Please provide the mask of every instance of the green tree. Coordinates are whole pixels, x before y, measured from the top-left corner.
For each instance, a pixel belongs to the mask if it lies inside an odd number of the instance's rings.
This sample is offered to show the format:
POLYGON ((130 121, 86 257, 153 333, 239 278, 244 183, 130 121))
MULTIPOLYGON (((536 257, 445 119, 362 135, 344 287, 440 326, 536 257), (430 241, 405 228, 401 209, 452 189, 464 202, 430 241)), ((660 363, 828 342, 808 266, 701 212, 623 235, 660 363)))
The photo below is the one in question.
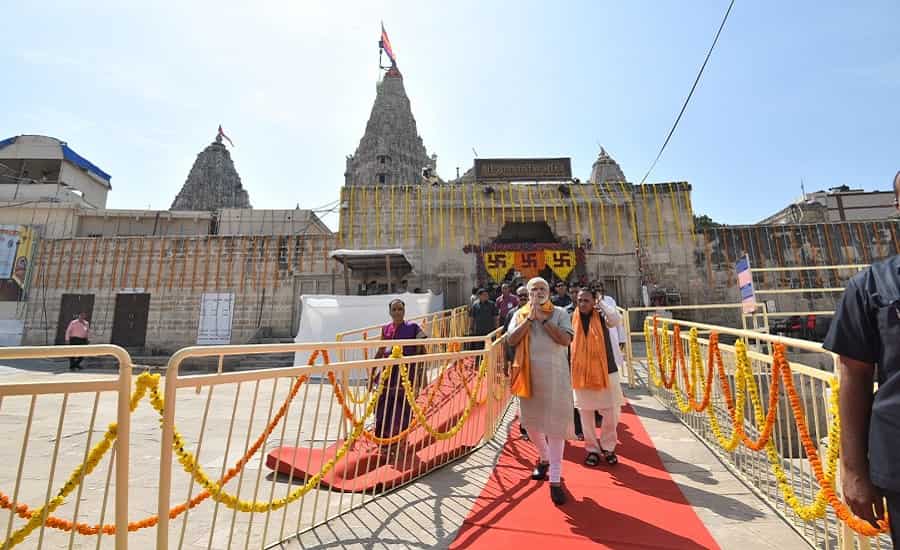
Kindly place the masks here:
POLYGON ((694 226, 696 230, 701 231, 709 229, 723 226, 723 224, 718 223, 711 219, 708 215, 704 215, 698 216, 694 215, 693 218, 694 222, 694 226))

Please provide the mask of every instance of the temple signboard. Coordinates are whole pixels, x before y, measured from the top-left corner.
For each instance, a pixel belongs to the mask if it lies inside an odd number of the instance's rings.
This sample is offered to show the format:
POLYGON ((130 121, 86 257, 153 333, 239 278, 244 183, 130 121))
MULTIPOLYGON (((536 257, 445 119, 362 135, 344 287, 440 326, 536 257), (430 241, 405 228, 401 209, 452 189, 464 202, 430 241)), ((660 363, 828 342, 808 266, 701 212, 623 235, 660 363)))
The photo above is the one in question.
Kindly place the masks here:
POLYGON ((518 159, 475 159, 474 164, 476 180, 481 181, 561 181, 571 179, 571 158, 540 158, 518 159))

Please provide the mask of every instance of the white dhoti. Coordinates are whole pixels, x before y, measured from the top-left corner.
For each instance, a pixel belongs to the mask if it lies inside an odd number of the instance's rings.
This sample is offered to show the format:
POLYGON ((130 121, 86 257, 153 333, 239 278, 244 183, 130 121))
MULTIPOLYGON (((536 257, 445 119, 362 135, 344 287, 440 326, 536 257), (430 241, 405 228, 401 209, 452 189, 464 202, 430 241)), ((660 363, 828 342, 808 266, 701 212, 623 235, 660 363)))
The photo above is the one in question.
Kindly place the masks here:
POLYGON ((617 444, 617 429, 624 397, 621 388, 618 372, 609 373, 609 386, 603 390, 591 389, 573 389, 574 405, 579 410, 585 439, 585 447, 588 452, 614 451, 617 444), (599 441, 594 426, 594 410, 602 416, 601 431, 599 441))

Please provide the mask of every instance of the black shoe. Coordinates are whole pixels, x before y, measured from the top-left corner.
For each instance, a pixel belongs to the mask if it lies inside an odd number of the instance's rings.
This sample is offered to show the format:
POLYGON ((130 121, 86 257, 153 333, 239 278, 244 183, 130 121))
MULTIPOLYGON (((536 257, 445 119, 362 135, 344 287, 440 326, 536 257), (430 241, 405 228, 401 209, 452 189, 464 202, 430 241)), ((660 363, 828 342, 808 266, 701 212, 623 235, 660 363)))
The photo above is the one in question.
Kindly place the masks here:
POLYGON ((555 485, 550 484, 550 496, 553 503, 557 505, 563 505, 566 501, 566 495, 564 490, 561 484, 555 485))
POLYGON ((531 479, 536 480, 542 480, 546 479, 548 468, 549 470, 549 463, 538 462, 531 474, 531 479))
POLYGON ((576 439, 579 441, 584 441, 584 434, 576 434, 576 439))

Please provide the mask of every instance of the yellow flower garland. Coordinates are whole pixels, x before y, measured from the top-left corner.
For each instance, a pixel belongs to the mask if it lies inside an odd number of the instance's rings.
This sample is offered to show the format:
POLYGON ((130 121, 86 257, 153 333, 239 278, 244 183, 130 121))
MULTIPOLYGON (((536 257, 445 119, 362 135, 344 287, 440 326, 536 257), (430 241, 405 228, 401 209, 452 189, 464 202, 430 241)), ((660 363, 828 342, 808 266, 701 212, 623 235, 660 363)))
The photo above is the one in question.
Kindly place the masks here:
POLYGON ((482 361, 478 374, 478 383, 474 393, 469 395, 469 400, 464 410, 462 415, 454 426, 449 430, 445 432, 439 432, 429 425, 422 409, 415 402, 415 395, 408 374, 408 365, 401 363, 400 366, 401 383, 406 394, 407 400, 411 407, 417 421, 429 434, 437 440, 446 440, 451 438, 458 434, 467 421, 476 401, 486 374, 486 363, 482 361))
MULTIPOLYGON (((46 521, 46 517, 64 503, 66 498, 74 489, 80 485, 84 478, 92 472, 110 449, 113 442, 117 436, 117 423, 110 423, 102 439, 90 450, 86 461, 75 468, 63 486, 49 502, 33 511, 29 520, 25 525, 16 531, 0 546, 0 550, 8 550, 24 541, 28 536, 32 532, 46 521)), ((154 383, 153 376, 146 373, 138 378, 135 391, 131 396, 129 405, 132 412, 134 411, 141 400, 154 383)), ((157 373, 155 380, 157 384, 159 376, 157 373)))
MULTIPOLYGON (((782 459, 772 438, 768 439, 765 445, 766 456, 785 501, 798 516, 806 522, 823 518, 827 510, 829 490, 833 491, 839 455, 840 437, 840 421, 838 405, 838 382, 836 376, 828 379, 831 390, 829 409, 832 419, 828 435, 828 448, 824 480, 811 503, 804 505, 797 496, 782 465, 782 459)), ((729 438, 724 437, 714 407, 707 405, 706 409, 712 430, 718 444, 727 452, 734 452, 742 440, 743 414, 748 393, 752 405, 756 427, 762 432, 766 423, 764 409, 752 371, 745 341, 738 339, 735 344, 736 367, 735 372, 735 404, 733 414, 729 414, 732 426, 732 432, 729 438)), ((696 330, 692 330, 690 336, 690 354, 691 358, 690 387, 686 389, 693 398, 695 388, 705 387, 706 381, 699 352, 699 340, 696 330)), ((652 382, 658 387, 664 387, 662 374, 658 373, 649 319, 644 323, 644 334, 647 345, 648 368, 652 382)), ((662 328, 662 348, 660 352, 660 370, 670 363, 673 369, 678 367, 670 351, 667 332, 663 321, 662 328)), ((683 401, 676 379, 672 389, 679 409, 685 413, 691 412, 691 406, 683 401)), ((782 376, 791 377, 788 365, 782 376)), ((794 418, 795 422, 805 422, 805 418, 794 418)))
MULTIPOLYGON (((211 479, 197 462, 193 454, 185 449, 185 443, 181 435, 175 430, 173 446, 179 461, 185 471, 190 474, 195 481, 210 493, 211 498, 230 508, 244 512, 252 512, 259 513, 277 510, 297 500, 317 486, 320 482, 344 456, 363 431, 363 421, 353 425, 353 429, 333 458, 327 461, 318 472, 309 479, 305 484, 290 492, 287 496, 269 501, 243 500, 232 494, 225 491, 223 487, 211 479)), ((372 414, 375 408, 378 398, 382 392, 393 365, 388 365, 383 372, 379 384, 367 406, 363 420, 372 414)), ((151 404, 162 415, 164 403, 156 388, 151 388, 151 404)))

